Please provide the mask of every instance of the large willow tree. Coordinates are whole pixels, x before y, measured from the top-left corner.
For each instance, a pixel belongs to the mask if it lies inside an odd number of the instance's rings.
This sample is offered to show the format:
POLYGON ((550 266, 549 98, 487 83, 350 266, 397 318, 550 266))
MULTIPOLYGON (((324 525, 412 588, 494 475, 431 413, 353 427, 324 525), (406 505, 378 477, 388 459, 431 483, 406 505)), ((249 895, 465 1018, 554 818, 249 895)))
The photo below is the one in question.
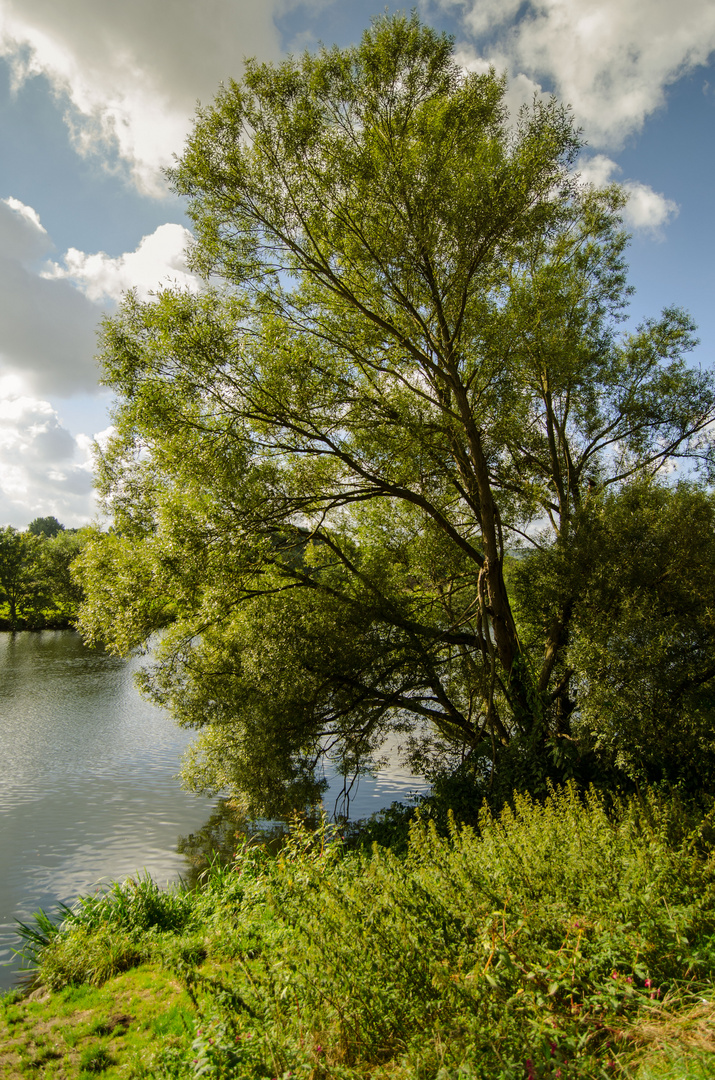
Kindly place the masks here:
POLYGON ((115 529, 96 538, 83 557, 85 635, 122 652, 151 643, 155 655, 144 685, 183 724, 201 729, 185 773, 196 789, 232 788, 252 811, 270 813, 315 794, 326 754, 346 776, 370 764, 388 732, 398 730, 425 770, 460 764, 485 785, 527 783, 578 769, 595 755, 602 767, 658 774, 665 728, 694 761, 713 743, 707 702, 713 641, 709 577, 695 588, 692 567, 712 566, 713 509, 708 496, 695 486, 665 487, 659 480, 679 458, 708 467, 715 406, 713 380, 682 362, 694 339, 684 313, 671 309, 627 336, 619 332, 627 297, 620 192, 585 189, 572 174, 579 141, 567 109, 543 100, 508 117, 502 78, 464 73, 453 60, 451 40, 409 17, 378 18, 356 48, 322 50, 275 66, 248 62, 243 82, 221 89, 213 105, 201 110, 172 182, 189 200, 196 238, 192 262, 210 284, 199 296, 169 288, 146 304, 130 294, 103 332, 104 379, 116 393, 115 434, 101 460, 99 485, 115 529), (660 618, 674 600, 679 604, 667 632, 700 635, 671 660, 660 618), (626 538, 635 512, 640 536, 653 532, 649 563, 626 538), (699 525, 678 530, 677 500, 699 525), (617 704, 629 679, 633 708, 617 704), (676 566, 660 566, 675 544, 676 566), (631 611, 632 586, 645 601, 631 611))

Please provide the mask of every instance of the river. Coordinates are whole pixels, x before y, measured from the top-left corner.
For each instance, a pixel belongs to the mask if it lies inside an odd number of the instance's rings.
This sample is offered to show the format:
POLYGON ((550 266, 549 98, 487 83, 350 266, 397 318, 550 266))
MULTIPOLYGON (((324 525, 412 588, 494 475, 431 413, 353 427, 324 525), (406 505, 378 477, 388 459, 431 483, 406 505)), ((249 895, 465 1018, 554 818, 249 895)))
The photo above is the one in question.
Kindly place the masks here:
MULTIPOLYGON (((27 919, 37 907, 53 908, 58 901, 70 902, 102 881, 120 879, 144 869, 163 885, 187 874, 187 862, 178 849, 180 838, 199 833, 209 818, 215 819, 217 802, 182 791, 176 775, 181 754, 193 736, 175 726, 166 714, 142 699, 132 682, 139 660, 124 661, 87 649, 73 631, 44 631, 40 633, 0 634, 0 990, 12 986, 18 966, 11 953, 16 944, 15 919, 27 919)), ((350 802, 351 818, 363 817, 409 794, 417 785, 413 777, 396 767, 372 779, 362 779, 350 802)), ((331 810, 335 792, 324 801, 331 810)))

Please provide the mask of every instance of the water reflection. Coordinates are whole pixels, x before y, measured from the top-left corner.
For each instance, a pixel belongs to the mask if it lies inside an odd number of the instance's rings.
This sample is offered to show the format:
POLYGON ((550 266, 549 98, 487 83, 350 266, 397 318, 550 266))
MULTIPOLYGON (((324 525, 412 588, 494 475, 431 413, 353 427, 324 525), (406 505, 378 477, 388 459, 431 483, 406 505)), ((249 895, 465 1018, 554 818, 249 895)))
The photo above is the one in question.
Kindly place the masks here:
POLYGON ((278 849, 285 834, 286 826, 279 822, 251 822, 237 809, 230 799, 220 798, 208 819, 202 827, 186 836, 180 837, 177 848, 187 861, 184 879, 189 886, 194 886, 208 866, 216 859, 225 864, 231 861, 238 847, 245 842, 261 843, 271 849, 278 849))
MULTIPOLYGON (((0 634, 0 961, 11 960, 16 918, 25 919, 40 906, 52 908, 57 901, 71 902, 103 879, 123 878, 144 867, 161 883, 178 878, 186 864, 176 847, 178 836, 200 828, 211 812, 212 803, 182 791, 176 779, 180 756, 192 735, 177 728, 165 714, 142 700, 132 682, 137 662, 128 663, 88 650, 71 630, 39 633, 0 634)), ((0 967, 0 987, 12 985, 13 968, 0 967)))
MULTIPOLYGON (((26 920, 39 907, 53 910, 58 901, 70 903, 101 881, 122 879, 144 869, 161 884, 200 873, 210 851, 228 851, 242 827, 228 802, 197 798, 182 790, 176 777, 181 754, 193 735, 176 727, 167 715, 140 698, 132 676, 141 661, 126 662, 87 649, 73 631, 45 631, 41 633, 0 633, 0 963, 7 964, 16 944, 15 919, 26 920)), ((351 796, 350 817, 364 817, 408 793, 417 785, 409 774, 394 766, 373 779, 363 778, 351 796)), ((0 989, 12 985, 17 963, 0 967, 0 989)), ((330 813, 342 784, 336 779, 324 801, 330 813)))

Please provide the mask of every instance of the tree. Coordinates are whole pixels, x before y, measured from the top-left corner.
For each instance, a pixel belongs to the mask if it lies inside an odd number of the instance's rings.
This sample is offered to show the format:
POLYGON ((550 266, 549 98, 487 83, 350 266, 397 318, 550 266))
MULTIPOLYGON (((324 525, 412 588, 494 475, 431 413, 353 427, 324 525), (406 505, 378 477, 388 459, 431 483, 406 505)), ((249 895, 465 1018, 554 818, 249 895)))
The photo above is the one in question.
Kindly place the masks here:
POLYGON ((710 469, 715 384, 682 359, 694 342, 691 321, 675 308, 626 335, 620 328, 628 296, 618 188, 595 192, 572 176, 579 140, 567 109, 538 100, 510 120, 504 104, 505 81, 494 74, 466 74, 453 62, 451 40, 408 17, 376 19, 356 48, 323 50, 275 66, 248 62, 243 84, 232 83, 203 111, 172 178, 177 192, 188 197, 196 232, 193 265, 216 284, 196 296, 169 289, 145 304, 131 294, 102 332, 104 379, 116 392, 115 433, 100 461, 99 487, 115 529, 90 543, 80 561, 88 598, 80 621, 86 636, 125 652, 164 630, 144 688, 185 724, 202 729, 186 774, 196 788, 234 787, 252 811, 270 813, 321 790, 320 762, 327 754, 347 776, 371 764, 388 729, 402 730, 427 772, 439 760, 468 767, 484 786, 542 783, 592 753, 592 738, 577 750, 586 680, 570 656, 575 617, 593 574, 573 556, 589 537, 596 511, 635 485, 654 484, 679 459, 710 469), (528 571, 543 602, 537 613, 524 599, 528 571))
POLYGON ((53 516, 35 518, 29 525, 27 530, 31 535, 38 536, 44 536, 48 538, 56 537, 59 533, 64 531, 65 527, 53 516))
POLYGON ((43 543, 41 550, 41 563, 43 579, 55 607, 60 606, 71 612, 75 612, 83 597, 83 590, 73 574, 73 563, 81 552, 86 533, 84 529, 65 529, 61 526, 57 533, 43 543))
MULTIPOLYGON (((673 486, 644 481, 593 496, 569 542, 555 542, 534 552, 511 569, 523 640, 536 643, 552 612, 570 606, 568 647, 563 650, 563 676, 574 685, 562 737, 577 736, 582 749, 590 746, 605 766, 640 783, 667 781, 695 789, 715 787, 715 663, 715 497, 685 480, 673 486)), ((558 732, 557 716, 551 721, 558 732)))
POLYGON ((27 610, 35 610, 40 590, 37 577, 38 541, 36 537, 18 531, 10 526, 0 528, 0 597, 9 605, 10 627, 13 631, 17 628, 19 617, 27 610))

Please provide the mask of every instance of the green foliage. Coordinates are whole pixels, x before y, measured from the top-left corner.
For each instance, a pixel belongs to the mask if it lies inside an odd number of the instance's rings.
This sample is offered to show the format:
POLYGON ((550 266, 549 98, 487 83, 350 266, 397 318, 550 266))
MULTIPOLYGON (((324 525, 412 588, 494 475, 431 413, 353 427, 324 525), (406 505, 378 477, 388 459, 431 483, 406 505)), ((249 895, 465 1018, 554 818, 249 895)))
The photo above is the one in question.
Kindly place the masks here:
POLYGON ((80 1056, 79 1064, 80 1070, 80 1080, 84 1077, 106 1071, 110 1066, 114 1064, 114 1060, 105 1047, 101 1046, 92 1046, 85 1049, 80 1056))
MULTIPOLYGON (((4 601, 7 607, 7 629, 36 629, 64 627, 70 625, 83 598, 83 590, 72 574, 71 568, 81 549, 86 538, 86 530, 66 530, 54 517, 35 519, 24 533, 9 526, 0 530, 0 604, 4 601)), ((0 625, 5 622, 0 611, 0 625)))
POLYGON ((156 1076, 156 1059, 168 1060, 187 1039, 187 1025, 192 1028, 193 1015, 190 1001, 179 989, 175 978, 157 967, 146 966, 116 976, 100 989, 83 985, 26 997, 10 1010, 4 1006, 5 998, 0 998, 0 1072, 5 1076, 31 1075, 62 1078, 92 1077, 103 1071, 109 1076, 124 1076, 137 1080, 156 1076))
POLYGON ((324 838, 297 837, 271 879, 270 896, 274 913, 292 934, 277 931, 271 950, 251 966, 250 977, 234 981, 234 1034, 256 1029, 251 1012, 268 1025, 280 1067, 291 1069, 300 1061, 301 1032, 313 1065, 320 1063, 319 1041, 329 1070, 342 1067, 358 1075, 389 1057, 419 1075, 469 1066, 475 1076, 523 1076, 526 1059, 533 1061, 536 1075, 607 1075, 606 1028, 691 978, 707 981, 713 969, 713 864, 707 823, 704 855, 702 829, 688 836, 689 825, 655 801, 642 810, 630 803, 611 818, 594 795, 585 808, 573 793, 537 806, 522 798, 498 820, 483 815, 479 831, 454 829, 450 838, 440 838, 433 827, 415 824, 406 861, 384 851, 346 861, 324 838), (278 998, 284 1004, 273 1010, 267 1005, 278 998))
POLYGON ((575 682, 578 691, 573 712, 564 721, 561 743, 567 747, 569 733, 577 739, 582 759, 590 754, 597 759, 604 774, 634 782, 678 784, 695 792, 715 785, 715 743, 713 739, 713 650, 715 646, 715 597, 712 568, 715 564, 715 503, 712 495, 691 483, 682 482, 674 487, 645 482, 629 484, 617 493, 591 498, 582 510, 583 526, 573 535, 518 561, 511 570, 524 634, 536 638, 544 621, 567 602, 571 607, 569 639, 555 671, 575 682))
MULTIPOLYGON (((54 919, 41 909, 33 917, 34 923, 17 925, 23 944, 18 953, 29 967, 40 964, 44 983, 54 989, 70 984, 87 982, 98 986, 116 973, 134 966, 147 956, 161 953, 160 934, 181 934, 193 919, 193 906, 190 894, 182 888, 164 891, 148 875, 113 884, 106 889, 80 899, 72 909, 61 904, 54 919)), ((196 947, 188 953, 196 961, 202 949, 196 947)))
POLYGON ((620 190, 594 191, 572 175, 580 140, 567 109, 542 99, 508 118, 503 78, 465 73, 454 60, 451 41, 409 15, 377 18, 356 47, 324 49, 273 65, 249 61, 241 84, 231 83, 203 110, 172 177, 194 223, 193 265, 216 283, 197 295, 169 288, 144 304, 132 293, 101 333, 104 382, 116 393, 115 432, 99 462, 99 487, 115 531, 92 538, 77 563, 87 596, 79 621, 85 637, 121 653, 152 647, 154 663, 144 676, 144 691, 199 734, 183 774, 195 791, 231 791, 249 815, 273 817, 320 797, 326 764, 347 778, 373 768, 388 735, 397 731, 426 777, 461 768, 477 795, 498 802, 517 788, 543 796, 550 781, 632 782, 639 767, 650 708, 659 706, 658 680, 687 678, 689 690, 671 684, 660 729, 689 733, 681 756, 659 734, 642 769, 695 787, 710 784, 711 766, 698 770, 698 749, 713 741, 708 603, 693 600, 699 575, 713 560, 704 524, 695 531, 677 581, 685 612, 638 623, 659 558, 641 572, 638 546, 626 541, 626 520, 679 542, 675 511, 656 526, 648 503, 708 500, 661 487, 679 459, 708 477, 712 462, 715 379, 684 362, 695 341, 689 315, 673 307, 626 334, 621 325, 628 298, 620 190), (623 632, 612 634, 599 603, 615 601, 624 613, 623 632), (586 556, 595 532, 604 541, 593 566, 586 556), (615 706, 609 693, 632 678, 630 689, 615 706), (535 551, 512 570, 522 544, 535 551), (653 496, 631 499, 652 484, 653 496))
POLYGON ((39 542, 37 538, 27 533, 19 532, 10 526, 0 529, 0 598, 8 604, 10 629, 16 629, 20 619, 28 615, 32 616, 43 603, 42 590, 38 573, 39 551, 39 542))
POLYGON ((53 516, 35 518, 28 526, 27 532, 38 537, 43 536, 47 538, 54 538, 66 528, 53 516))
MULTIPOLYGON (((567 789, 538 804, 520 796, 498 818, 483 811, 478 830, 455 826, 443 837, 431 823, 415 820, 404 857, 376 845, 372 851, 349 852, 333 826, 310 831, 298 825, 276 857, 250 844, 240 849, 232 866, 210 867, 198 892, 186 894, 208 955, 207 964, 177 953, 168 961, 185 982, 199 1015, 193 1030, 155 1063, 156 1076, 273 1077, 279 1076, 435 1078, 597 1078, 648 1075, 640 1031, 671 1030, 658 1053, 677 1044, 677 1024, 687 1025, 694 1008, 707 1017, 715 962, 715 831, 711 817, 654 795, 607 806, 594 792, 584 798, 567 789)), ((69 953, 109 947, 108 924, 89 921, 81 939, 70 924, 60 931, 69 953)), ((135 935, 136 951, 146 957, 163 936, 149 926, 135 935)), ((53 972, 54 942, 39 957, 40 979, 53 972)))
POLYGON ((54 537, 47 540, 41 547, 41 568, 55 607, 75 613, 83 598, 83 590, 73 575, 72 567, 88 537, 88 530, 66 530, 62 529, 54 537))

